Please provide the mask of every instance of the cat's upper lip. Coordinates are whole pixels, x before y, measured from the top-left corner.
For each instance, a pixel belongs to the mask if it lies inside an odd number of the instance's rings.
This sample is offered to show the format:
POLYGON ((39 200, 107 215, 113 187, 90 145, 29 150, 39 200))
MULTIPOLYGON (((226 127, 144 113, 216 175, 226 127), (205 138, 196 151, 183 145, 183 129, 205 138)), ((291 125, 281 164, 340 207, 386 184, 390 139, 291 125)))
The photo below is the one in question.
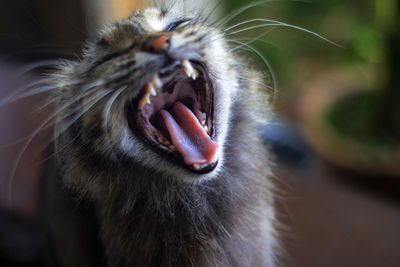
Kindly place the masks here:
POLYGON ((214 119, 214 88, 204 66, 199 62, 193 62, 185 59, 179 61, 175 61, 169 66, 152 75, 150 79, 145 85, 140 94, 130 103, 127 115, 130 128, 141 138, 158 152, 173 155, 172 159, 197 173, 204 173, 212 171, 217 165, 219 154, 218 144, 214 140, 215 136, 214 119))

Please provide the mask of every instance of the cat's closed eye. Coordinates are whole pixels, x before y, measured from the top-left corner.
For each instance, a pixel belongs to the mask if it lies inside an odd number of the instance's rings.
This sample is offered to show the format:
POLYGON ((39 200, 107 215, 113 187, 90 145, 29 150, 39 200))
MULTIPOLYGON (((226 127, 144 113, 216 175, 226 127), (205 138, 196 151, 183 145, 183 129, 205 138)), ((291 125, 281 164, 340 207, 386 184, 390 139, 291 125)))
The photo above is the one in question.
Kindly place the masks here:
POLYGON ((189 19, 183 19, 173 22, 166 27, 166 31, 169 32, 175 29, 179 26, 183 24, 184 23, 189 21, 189 19))

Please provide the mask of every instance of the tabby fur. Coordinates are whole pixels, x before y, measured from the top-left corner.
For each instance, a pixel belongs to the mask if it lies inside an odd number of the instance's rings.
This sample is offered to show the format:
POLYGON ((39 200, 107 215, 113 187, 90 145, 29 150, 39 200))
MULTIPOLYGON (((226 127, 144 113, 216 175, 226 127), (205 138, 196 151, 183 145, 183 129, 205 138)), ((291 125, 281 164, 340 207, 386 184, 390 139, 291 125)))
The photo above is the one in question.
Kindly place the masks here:
POLYGON ((222 32, 192 9, 178 3, 138 11, 128 18, 103 29, 96 41, 88 43, 80 60, 65 62, 53 76, 59 88, 51 98, 56 104, 57 124, 55 134, 55 153, 57 157, 49 167, 45 179, 44 217, 50 233, 54 258, 49 259, 50 265, 74 266, 276 266, 277 240, 269 156, 257 134, 256 128, 268 115, 268 97, 265 93, 268 83, 263 75, 251 67, 251 62, 232 52, 222 32), (125 104, 136 96, 146 81, 166 63, 162 55, 149 54, 140 50, 147 36, 163 31, 169 24, 183 18, 190 18, 188 22, 171 31, 171 54, 174 59, 189 59, 203 62, 215 86, 215 117, 216 139, 221 147, 220 161, 216 169, 206 174, 196 174, 177 165, 161 154, 155 152, 128 129, 125 104))

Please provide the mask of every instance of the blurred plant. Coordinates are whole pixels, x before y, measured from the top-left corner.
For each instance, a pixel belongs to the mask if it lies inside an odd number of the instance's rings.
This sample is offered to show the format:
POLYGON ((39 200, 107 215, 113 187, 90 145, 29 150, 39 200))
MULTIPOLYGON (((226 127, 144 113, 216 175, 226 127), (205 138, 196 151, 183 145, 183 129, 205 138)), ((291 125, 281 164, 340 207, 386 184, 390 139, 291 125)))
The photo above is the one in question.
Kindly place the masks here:
POLYGON ((356 139, 368 145, 390 146, 394 143, 399 146, 400 140, 400 41, 399 35, 400 23, 400 1, 388 1, 376 0, 376 4, 375 29, 369 28, 362 29, 352 43, 355 51, 364 59, 374 63, 383 61, 387 61, 387 73, 382 74, 386 76, 379 88, 373 88, 373 90, 358 92, 336 103, 328 113, 328 118, 336 129, 349 138, 356 139))
MULTIPOLYGON (((322 121, 315 121, 313 126, 319 136, 325 135, 324 142, 331 142, 330 146, 322 145, 320 151, 330 147, 341 146, 342 153, 349 162, 351 157, 362 165, 390 166, 394 154, 398 158, 400 151, 400 0, 330 0, 306 2, 307 1, 260 1, 256 6, 241 13, 231 24, 243 22, 238 28, 247 30, 232 36, 236 40, 247 43, 251 46, 240 47, 247 52, 252 52, 256 58, 262 57, 261 62, 268 59, 277 77, 281 99, 280 103, 287 111, 294 108, 289 99, 305 93, 307 82, 327 73, 328 79, 342 81, 339 89, 326 80, 327 90, 331 85, 333 90, 340 89, 335 95, 343 97, 328 99, 323 109, 314 110, 319 113, 315 117, 323 120, 323 127, 317 125, 322 121), (254 18, 280 21, 284 23, 267 23, 262 27, 251 27, 262 23, 254 18), (324 36, 343 46, 344 50, 331 44, 324 36), (354 154, 346 145, 352 143, 354 154), (380 160, 387 163, 376 164, 380 160)), ((230 10, 243 6, 248 1, 239 0, 226 3, 230 10)), ((326 88, 313 88, 318 91, 326 88)), ((311 102, 306 104, 320 106, 311 102)), ((378 167, 374 169, 383 169, 386 167, 378 167)))

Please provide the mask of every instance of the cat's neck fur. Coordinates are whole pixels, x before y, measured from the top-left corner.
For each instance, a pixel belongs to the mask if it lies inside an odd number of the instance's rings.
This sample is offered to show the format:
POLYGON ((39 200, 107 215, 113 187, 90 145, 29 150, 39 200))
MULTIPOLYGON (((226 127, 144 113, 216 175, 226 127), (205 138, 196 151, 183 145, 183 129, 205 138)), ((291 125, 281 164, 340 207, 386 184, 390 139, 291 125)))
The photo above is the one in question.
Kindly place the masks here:
POLYGON ((225 162, 223 169, 214 179, 190 184, 143 167, 132 162, 116 162, 112 164, 99 161, 101 157, 96 158, 96 153, 87 153, 87 150, 77 149, 73 160, 75 164, 68 164, 68 157, 63 159, 66 164, 64 180, 69 187, 78 192, 82 197, 94 200, 98 213, 101 237, 110 266, 265 266, 272 263, 275 242, 273 228, 273 207, 267 177, 268 173, 260 173, 261 169, 268 170, 264 163, 268 161, 263 146, 258 141, 246 106, 246 101, 237 104, 231 120, 231 129, 225 148, 225 154, 229 156, 225 162), (80 162, 78 167, 75 162, 80 162))

